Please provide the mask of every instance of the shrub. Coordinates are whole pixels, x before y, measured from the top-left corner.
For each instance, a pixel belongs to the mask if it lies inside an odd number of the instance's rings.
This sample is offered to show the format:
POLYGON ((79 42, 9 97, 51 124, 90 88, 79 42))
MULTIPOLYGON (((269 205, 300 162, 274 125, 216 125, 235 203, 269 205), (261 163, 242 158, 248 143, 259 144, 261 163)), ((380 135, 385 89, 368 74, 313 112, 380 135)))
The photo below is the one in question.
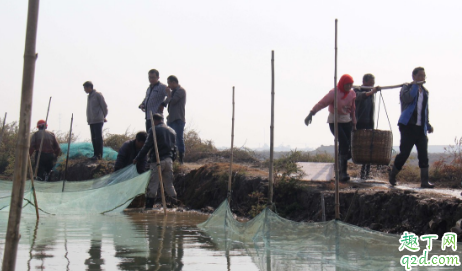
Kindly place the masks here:
POLYGON ((103 145, 106 147, 110 147, 114 150, 118 152, 121 147, 127 140, 131 140, 135 139, 136 134, 132 132, 129 132, 127 128, 124 134, 111 134, 106 132, 104 135, 103 140, 103 145))
POLYGON ((185 155, 184 162, 194 162, 204 158, 212 157, 218 153, 217 149, 214 145, 212 140, 203 140, 199 137, 198 133, 194 130, 187 130, 184 135, 185 147, 185 155))
MULTIPOLYGON (((2 140, 0 143, 0 174, 8 175, 9 176, 13 174, 14 166, 14 162, 16 141, 18 133, 19 128, 16 122, 13 122, 5 124, 4 131, 1 131, 0 133, 3 133, 2 140)), ((0 120, 0 123, 3 123, 3 120, 0 120)))
POLYGON ((447 156, 441 158, 437 161, 433 163, 433 169, 431 172, 430 177, 433 181, 444 182, 448 182, 449 186, 453 188, 457 188, 460 187, 462 178, 462 136, 458 140, 457 137, 454 140, 455 145, 450 145, 444 149, 447 156))

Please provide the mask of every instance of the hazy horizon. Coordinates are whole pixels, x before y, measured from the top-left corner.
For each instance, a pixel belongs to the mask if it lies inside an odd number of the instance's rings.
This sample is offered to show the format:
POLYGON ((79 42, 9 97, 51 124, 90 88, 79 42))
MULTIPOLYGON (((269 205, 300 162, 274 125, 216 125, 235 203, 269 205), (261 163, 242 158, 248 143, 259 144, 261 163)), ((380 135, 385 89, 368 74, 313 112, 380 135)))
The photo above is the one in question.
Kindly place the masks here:
MULTIPOLYGON (((49 1, 40 2, 37 44, 37 58, 32 113, 32 124, 45 117, 49 97, 53 96, 49 119, 49 130, 68 131, 72 112, 74 115, 74 130, 81 140, 89 139, 90 134, 85 115, 87 97, 82 88, 83 81, 92 80, 96 89, 103 93, 109 108, 108 121, 103 127, 111 133, 122 134, 127 130, 136 132, 144 129, 144 114, 138 108, 148 86, 147 71, 153 68, 160 70, 160 81, 164 83, 169 75, 176 75, 187 92, 186 127, 197 131, 202 139, 210 139, 218 146, 229 146, 231 141, 231 87, 236 86, 235 146, 257 148, 270 142, 271 50, 275 50, 275 146, 289 145, 293 148, 315 148, 322 145, 332 145, 334 140, 327 124, 327 108, 313 116, 313 123, 307 128, 303 122, 310 109, 334 86, 334 20, 339 19, 338 52, 338 78, 345 73, 352 74, 356 85, 360 83, 364 73, 374 73, 377 85, 392 85, 411 81, 411 71, 417 66, 425 66, 427 77, 426 87, 430 90, 430 121, 436 131, 429 135, 429 145, 450 145, 460 135, 462 92, 453 87, 452 81, 458 78, 458 63, 462 63, 462 36, 460 32, 459 12, 462 8, 462 1, 393 1, 381 2, 359 1, 255 1, 138 1, 134 2, 114 1, 49 1)), ((19 115, 27 6, 27 1, 1 1, 0 6, 0 34, 2 38, 0 45, 0 94, 0 117, 8 112, 7 122, 18 120, 19 115)), ((397 123, 400 114, 399 89, 382 91, 394 137, 393 146, 399 145, 400 138, 397 123)), ((388 120, 381 104, 379 129, 389 130, 388 120)))

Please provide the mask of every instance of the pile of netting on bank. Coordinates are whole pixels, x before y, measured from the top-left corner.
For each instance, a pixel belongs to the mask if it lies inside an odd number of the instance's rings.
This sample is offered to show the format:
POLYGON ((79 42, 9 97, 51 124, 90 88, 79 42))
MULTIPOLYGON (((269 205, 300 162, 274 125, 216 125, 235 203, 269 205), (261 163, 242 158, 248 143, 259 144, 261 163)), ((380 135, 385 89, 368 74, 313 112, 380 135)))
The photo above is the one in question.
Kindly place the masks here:
MULTIPOLYGON (((215 244, 228 255, 231 250, 244 247, 248 254, 260 270, 403 270, 400 260, 403 255, 421 255, 423 249, 416 253, 412 253, 406 250, 399 252, 400 236, 368 230, 336 220, 312 223, 290 221, 279 216, 268 208, 253 219, 247 222, 240 222, 235 219, 226 200, 205 222, 198 225, 205 233, 209 235, 215 244)), ((461 259, 462 253, 451 249, 441 250, 441 242, 433 240, 433 250, 429 253, 428 260, 433 255, 458 255, 461 259)), ((413 267, 413 270, 434 270, 435 267, 413 267)), ((421 247, 425 246, 426 242, 421 242, 421 247)))
MULTIPOLYGON (((91 158, 94 154, 92 143, 88 142, 81 142, 77 143, 71 143, 69 150, 69 160, 72 160, 82 158, 91 158)), ((106 160, 113 161, 117 159, 118 152, 114 151, 111 147, 103 147, 103 159, 106 160)), ((67 156, 68 147, 68 143, 61 143, 60 147, 62 151, 62 155, 59 157, 57 162, 55 166, 55 169, 64 162, 67 156)))
MULTIPOLYGON (((145 193, 145 189, 149 181, 150 171, 138 175, 135 165, 132 165, 113 173, 96 179, 84 181, 65 181, 64 192, 62 192, 64 182, 47 182, 35 181, 34 184, 40 213, 51 214, 99 214, 111 212, 119 212, 126 208, 136 196, 145 193)), ((12 181, 8 181, 0 180, 0 212, 8 212, 11 199, 12 181)), ((26 213, 35 214, 35 207, 31 183, 27 179, 25 188, 22 213, 26 213)))

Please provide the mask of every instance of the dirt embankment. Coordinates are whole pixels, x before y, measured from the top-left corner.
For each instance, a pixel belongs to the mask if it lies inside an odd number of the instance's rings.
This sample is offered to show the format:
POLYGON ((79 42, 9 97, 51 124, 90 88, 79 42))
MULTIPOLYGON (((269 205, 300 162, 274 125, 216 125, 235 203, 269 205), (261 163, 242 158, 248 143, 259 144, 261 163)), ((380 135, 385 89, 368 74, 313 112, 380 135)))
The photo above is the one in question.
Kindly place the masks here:
MULTIPOLYGON (((340 211, 342 220, 355 225, 389 233, 401 233, 405 231, 410 231, 420 235, 432 233, 440 235, 451 230, 462 216, 462 200, 450 196, 405 190, 367 187, 351 187, 351 184, 341 185, 340 198, 340 211)), ((278 214, 288 219, 296 221, 322 221, 321 193, 325 196, 326 220, 335 219, 335 208, 333 183, 310 183, 288 180, 276 183, 274 189, 274 201, 278 214)), ((174 184, 178 194, 178 199, 188 207, 205 211, 215 209, 227 196, 227 189, 229 164, 219 163, 211 163, 197 169, 177 174, 174 184)), ((232 200, 231 205, 233 212, 239 216, 251 217, 259 213, 265 206, 267 201, 268 181, 265 172, 243 166, 237 165, 233 168, 232 200)))
MULTIPOLYGON (((424 193, 414 190, 390 189, 386 187, 377 187, 350 183, 340 185, 340 211, 342 220, 355 225, 389 233, 401 233, 405 231, 410 231, 420 235, 429 233, 441 235, 445 232, 450 231, 462 217, 462 200, 438 193, 424 193)), ((187 208, 211 212, 216 208, 226 199, 229 174, 229 163, 209 163, 204 165, 187 164, 183 166, 175 166, 175 179, 174 183, 180 204, 187 208)), ((295 221, 322 221, 321 193, 325 197, 326 220, 335 219, 334 182, 303 182, 289 179, 284 181, 279 181, 275 183, 273 200, 278 214, 285 218, 295 221)), ((267 203, 268 185, 267 172, 260 169, 242 165, 233 165, 233 176, 231 208, 237 216, 251 218, 259 213, 265 208, 267 203)), ((96 162, 86 159, 81 161, 76 161, 69 164, 68 173, 68 180, 82 180, 96 178, 112 172, 113 162, 101 161, 96 162)), ((144 207, 144 197, 139 197, 132 203, 131 207, 144 207)), ((59 171, 54 178, 59 179, 59 171)))

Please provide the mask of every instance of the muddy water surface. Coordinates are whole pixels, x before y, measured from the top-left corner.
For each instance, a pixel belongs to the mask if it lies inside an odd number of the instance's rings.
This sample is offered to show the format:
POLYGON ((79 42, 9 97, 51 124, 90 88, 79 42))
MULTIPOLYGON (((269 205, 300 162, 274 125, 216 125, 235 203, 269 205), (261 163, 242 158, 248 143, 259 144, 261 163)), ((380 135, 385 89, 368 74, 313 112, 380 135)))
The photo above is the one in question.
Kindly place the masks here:
MULTIPOLYGON (((20 229, 21 236, 17 258, 16 270, 194 270, 257 270, 256 266, 244 248, 235 247, 228 255, 218 247, 209 236, 199 230, 196 225, 206 220, 206 215, 190 212, 169 212, 165 218, 162 212, 151 211, 151 212, 134 212, 112 215, 72 216, 47 216, 43 215, 37 224, 34 216, 23 216, 20 229)), ((0 213, 0 261, 3 256, 8 213, 0 213)))

